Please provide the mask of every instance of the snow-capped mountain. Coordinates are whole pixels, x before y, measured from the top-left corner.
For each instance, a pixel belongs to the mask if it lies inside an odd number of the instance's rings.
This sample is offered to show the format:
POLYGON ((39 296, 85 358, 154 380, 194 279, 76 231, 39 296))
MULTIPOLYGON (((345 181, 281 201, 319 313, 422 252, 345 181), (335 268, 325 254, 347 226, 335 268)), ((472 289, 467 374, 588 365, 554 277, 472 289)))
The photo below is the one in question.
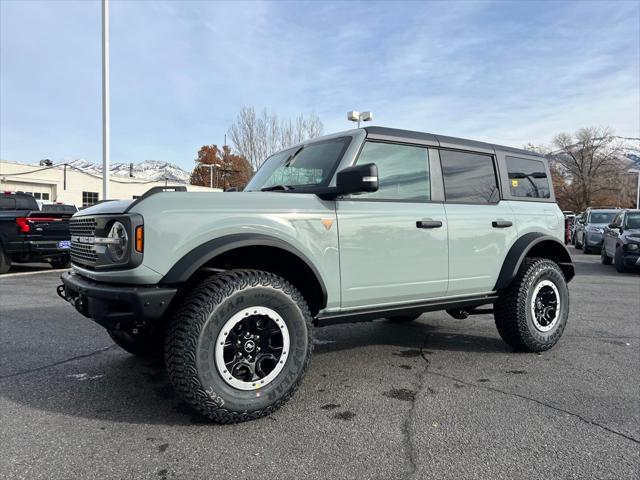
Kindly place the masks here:
MULTIPOLYGON (((133 178, 148 181, 162 181, 166 179, 171 182, 178 183, 189 183, 190 173, 171 163, 163 161, 151 160, 146 160, 140 163, 134 163, 132 168, 133 178)), ((73 168, 80 170, 86 173, 101 176, 102 172, 102 165, 89 162, 84 159, 77 159, 66 163, 73 168)), ((126 163, 113 163, 110 167, 111 175, 119 177, 130 177, 130 164, 126 163)))

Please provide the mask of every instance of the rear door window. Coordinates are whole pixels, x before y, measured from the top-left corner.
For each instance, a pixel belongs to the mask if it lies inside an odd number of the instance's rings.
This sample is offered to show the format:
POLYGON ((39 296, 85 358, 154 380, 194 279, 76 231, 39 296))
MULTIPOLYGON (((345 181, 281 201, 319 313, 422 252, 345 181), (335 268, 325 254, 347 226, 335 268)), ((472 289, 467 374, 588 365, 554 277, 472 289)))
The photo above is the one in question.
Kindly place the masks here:
POLYGON ((544 163, 540 161, 507 156, 506 163, 508 172, 510 193, 513 197, 534 198, 550 198, 550 183, 546 173, 546 169, 544 163))
POLYGON ((440 154, 446 201, 451 202, 487 204, 499 202, 499 191, 492 157, 488 155, 454 151, 441 150, 440 154))

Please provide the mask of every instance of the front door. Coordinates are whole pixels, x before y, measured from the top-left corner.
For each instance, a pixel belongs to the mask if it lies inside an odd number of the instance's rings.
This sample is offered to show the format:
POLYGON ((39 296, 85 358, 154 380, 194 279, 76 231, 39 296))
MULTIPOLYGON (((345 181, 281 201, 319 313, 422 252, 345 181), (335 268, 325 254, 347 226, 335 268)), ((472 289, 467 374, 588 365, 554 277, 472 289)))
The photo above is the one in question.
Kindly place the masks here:
POLYGON ((443 203, 431 203, 431 187, 429 149, 423 147, 373 142, 366 142, 357 161, 358 164, 377 163, 379 175, 379 188, 377 192, 355 195, 337 201, 337 214, 339 231, 342 308, 381 306, 416 301, 445 296, 447 290, 448 269, 447 225, 443 203))

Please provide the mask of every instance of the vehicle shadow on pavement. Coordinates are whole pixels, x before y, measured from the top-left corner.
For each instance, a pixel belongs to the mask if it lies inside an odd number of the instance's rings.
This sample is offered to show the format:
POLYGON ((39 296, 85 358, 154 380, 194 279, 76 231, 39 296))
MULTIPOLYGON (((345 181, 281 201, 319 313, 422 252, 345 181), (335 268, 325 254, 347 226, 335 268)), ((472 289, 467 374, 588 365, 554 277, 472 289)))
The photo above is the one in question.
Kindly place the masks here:
POLYGON ((426 347, 430 350, 473 352, 513 352, 501 339, 497 333, 492 337, 457 332, 455 328, 462 325, 468 333, 470 327, 474 326, 478 318, 494 318, 486 316, 471 317, 465 320, 446 319, 447 325, 442 327, 428 323, 423 315, 422 320, 401 324, 397 324, 383 320, 379 321, 334 326, 316 330, 321 345, 316 347, 313 354, 319 354, 374 345, 385 345, 417 349, 423 348, 428 341, 426 347), (336 342, 323 344, 321 339, 325 337, 332 337, 336 342))
MULTIPOLYGON (((115 346, 82 361, 68 363, 17 377, 9 381, 5 380, 0 391, 0 396, 15 403, 39 410, 71 416, 116 423, 176 425, 209 424, 208 420, 196 413, 175 394, 167 376, 162 359, 143 359, 132 356, 115 346)), ((507 352, 511 351, 499 338, 456 333, 420 321, 407 324, 395 324, 384 321, 334 326, 317 330, 314 355, 325 355, 377 345, 398 347, 398 351, 389 353, 389 364, 401 356, 416 357, 422 354, 425 340, 428 336, 428 350, 442 350, 476 352, 507 352)), ((321 372, 313 373, 327 376, 321 372)))

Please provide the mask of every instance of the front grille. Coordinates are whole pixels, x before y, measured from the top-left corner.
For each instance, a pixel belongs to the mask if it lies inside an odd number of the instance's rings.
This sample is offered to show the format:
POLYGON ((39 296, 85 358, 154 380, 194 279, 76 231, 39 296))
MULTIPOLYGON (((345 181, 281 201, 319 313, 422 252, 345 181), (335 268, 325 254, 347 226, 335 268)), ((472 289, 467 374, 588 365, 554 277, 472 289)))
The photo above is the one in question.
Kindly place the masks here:
POLYGON ((74 240, 75 237, 95 237, 95 232, 97 223, 94 217, 81 217, 79 218, 70 218, 69 226, 71 237, 71 258, 72 262, 91 266, 95 265, 97 261, 97 256, 93 243, 82 243, 74 240))
POLYGON ((69 226, 71 235, 84 236, 89 236, 93 237, 95 235, 95 231, 97 224, 96 219, 92 217, 80 217, 78 218, 71 218, 69 222, 69 226))

